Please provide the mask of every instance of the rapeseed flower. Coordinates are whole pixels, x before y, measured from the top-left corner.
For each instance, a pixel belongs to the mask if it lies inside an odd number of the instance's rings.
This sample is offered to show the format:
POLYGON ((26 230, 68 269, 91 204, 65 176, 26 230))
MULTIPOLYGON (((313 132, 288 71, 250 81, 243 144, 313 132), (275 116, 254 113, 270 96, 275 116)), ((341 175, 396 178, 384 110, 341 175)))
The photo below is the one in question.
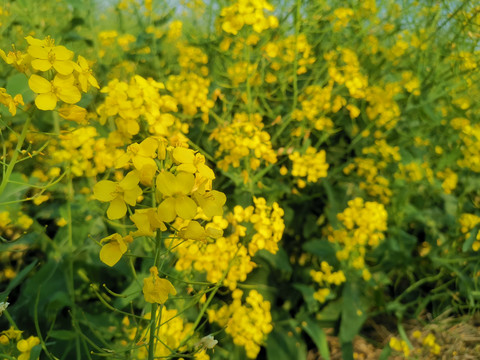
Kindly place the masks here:
POLYGON ((35 39, 30 36, 25 38, 30 45, 27 50, 28 54, 32 57, 31 65, 34 70, 47 71, 53 68, 61 75, 71 75, 74 69, 74 63, 72 60, 74 53, 63 46, 54 46, 54 42, 53 39, 48 38, 44 40, 35 39))
POLYGON ((103 180, 97 183, 94 187, 94 197, 98 200, 104 202, 111 202, 107 211, 107 217, 112 220, 122 218, 127 213, 127 204, 135 207, 137 199, 142 193, 142 189, 138 186, 140 179, 137 171, 134 170, 128 173, 123 180, 119 182, 115 182, 108 180, 103 180))
POLYGON ((31 90, 38 94, 34 101, 39 110, 54 110, 59 99, 69 104, 74 104, 81 100, 81 93, 75 85, 75 78, 71 75, 68 76, 56 75, 53 81, 49 81, 39 75, 33 74, 29 79, 28 83, 31 90))
POLYGON ((143 290, 144 297, 146 302, 153 303, 164 304, 168 298, 169 294, 176 295, 177 293, 171 282, 166 279, 161 279, 158 275, 158 271, 157 267, 153 266, 149 269, 150 273, 150 277, 144 279, 143 284, 143 290))
POLYGON ((191 192, 194 185, 194 175, 186 172, 180 172, 176 175, 166 171, 162 171, 156 178, 156 184, 157 190, 161 192, 165 198, 158 208, 159 215, 162 221, 169 222, 173 221, 177 215, 186 220, 190 220, 196 215, 197 207, 195 201, 188 196, 191 192))
POLYGON ((101 243, 105 243, 102 247, 100 254, 100 260, 107 265, 111 267, 115 265, 121 258, 128 248, 129 243, 133 242, 133 237, 129 235, 123 237, 119 234, 115 233, 101 240, 101 243))

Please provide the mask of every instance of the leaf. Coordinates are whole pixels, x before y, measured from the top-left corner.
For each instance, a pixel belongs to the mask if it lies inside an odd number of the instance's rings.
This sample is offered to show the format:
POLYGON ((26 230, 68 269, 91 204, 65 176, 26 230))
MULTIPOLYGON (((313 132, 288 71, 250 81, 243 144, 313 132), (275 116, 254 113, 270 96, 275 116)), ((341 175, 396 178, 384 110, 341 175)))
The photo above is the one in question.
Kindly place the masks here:
POLYGON ((277 324, 269 335, 267 341, 267 360, 289 360, 293 359, 300 360, 306 360, 306 347, 302 340, 298 336, 294 328, 290 326, 278 326, 277 324))
POLYGON ((476 238, 477 234, 479 230, 479 226, 477 225, 470 231, 470 235, 465 241, 463 244, 462 248, 462 252, 467 252, 472 249, 472 245, 474 242, 476 238))
POLYGON ((353 343, 351 342, 344 342, 346 343, 341 343, 342 359, 345 360, 353 360, 354 358, 353 343))
POLYGON ((0 293, 0 302, 6 301, 7 298, 11 291, 22 283, 24 279, 28 274, 34 268, 38 261, 34 259, 34 261, 19 272, 16 276, 9 284, 4 292, 0 293))
POLYGON ((319 307, 319 303, 313 296, 315 291, 312 287, 304 284, 299 283, 295 283, 294 282, 293 287, 301 292, 303 296, 303 298, 307 306, 308 311, 314 313, 312 312, 317 312, 319 307))
POLYGON ((342 312, 339 335, 339 339, 342 344, 352 342, 354 338, 358 333, 367 317, 365 311, 364 307, 361 301, 359 289, 359 285, 351 282, 347 282, 344 287, 342 294, 343 303, 342 306, 342 312))
POLYGON ((21 94, 25 103, 26 104, 30 102, 34 99, 34 93, 30 89, 28 83, 28 79, 24 73, 18 73, 8 78, 6 87, 7 93, 13 97, 18 94, 21 94))
POLYGON ((329 351, 326 335, 323 329, 314 319, 310 318, 306 318, 306 319, 302 321, 302 327, 311 338, 314 342, 322 358, 326 360, 330 360, 330 356, 329 351))
POLYGON ((29 359, 32 360, 38 360, 41 352, 42 350, 42 348, 40 344, 34 346, 31 350, 29 359))
POLYGON ((69 340, 74 339, 78 336, 77 335, 74 331, 64 330, 53 330, 48 333, 48 337, 51 338, 62 340, 69 340))
MULTIPOLYGON (((21 174, 17 172, 13 172, 8 180, 10 181, 6 186, 4 190, 0 195, 0 207, 2 207, 2 203, 15 201, 23 198, 25 194, 30 187, 29 185, 25 184, 25 180, 23 179, 21 174), (23 183, 21 184, 13 183, 13 181, 23 183)), ((8 207, 10 209, 10 213, 20 209, 21 203, 17 202, 18 203, 9 204, 8 207)))
POLYGON ((311 241, 307 242, 302 246, 303 250, 309 253, 317 256, 323 261, 327 261, 330 265, 335 265, 338 261, 336 257, 336 252, 331 243, 325 240, 316 239, 311 241))
POLYGON ((273 268, 281 271, 288 274, 292 274, 292 268, 288 256, 286 252, 283 248, 279 248, 279 249, 275 255, 265 250, 258 251, 256 255, 266 260, 273 268))

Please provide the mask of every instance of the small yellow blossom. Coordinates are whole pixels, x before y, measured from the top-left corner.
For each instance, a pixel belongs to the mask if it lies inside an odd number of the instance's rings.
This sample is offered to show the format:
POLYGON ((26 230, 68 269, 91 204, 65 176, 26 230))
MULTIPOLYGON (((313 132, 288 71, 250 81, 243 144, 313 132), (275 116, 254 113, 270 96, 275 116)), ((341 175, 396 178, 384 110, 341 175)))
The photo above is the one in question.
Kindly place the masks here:
POLYGON ((146 302, 153 303, 164 304, 168 298, 169 294, 176 295, 177 293, 175 289, 171 283, 166 279, 161 279, 158 275, 158 271, 157 267, 153 266, 150 269, 150 277, 144 279, 143 284, 143 292, 146 302))

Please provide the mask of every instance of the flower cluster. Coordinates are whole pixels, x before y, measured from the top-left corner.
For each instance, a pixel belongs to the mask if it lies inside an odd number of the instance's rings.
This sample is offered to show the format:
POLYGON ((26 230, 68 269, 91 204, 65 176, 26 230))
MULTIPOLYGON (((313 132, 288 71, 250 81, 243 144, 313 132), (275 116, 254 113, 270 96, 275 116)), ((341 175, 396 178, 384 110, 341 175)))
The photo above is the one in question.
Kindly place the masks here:
POLYGON ((369 279, 371 275, 366 267, 365 260, 366 251, 370 248, 376 248, 385 237, 384 233, 387 229, 387 213, 383 204, 375 202, 364 202, 362 198, 356 198, 348 202, 348 207, 341 213, 337 214, 337 218, 342 224, 344 229, 334 230, 331 226, 327 227, 327 236, 329 241, 335 244, 339 247, 336 253, 337 259, 342 262, 346 262, 347 267, 362 271, 362 275, 365 280, 369 279))
POLYGON ((453 128, 459 131, 459 135, 463 159, 458 160, 457 163, 460 167, 467 168, 478 173, 480 172, 480 124, 471 124, 468 119, 456 118, 450 122, 453 128))
POLYGON ((254 256, 257 251, 265 249, 274 255, 278 250, 278 244, 282 237, 285 227, 283 219, 284 211, 275 201, 271 206, 267 206, 265 198, 259 198, 253 197, 254 205, 243 209, 240 205, 234 208, 233 217, 238 222, 249 222, 253 224, 255 232, 251 240, 248 244, 248 248, 250 256, 254 256))
MULTIPOLYGON (((140 144, 134 143, 129 146, 126 153, 117 160, 117 167, 135 167, 119 181, 103 180, 94 185, 94 197, 98 200, 109 203, 107 217, 113 220, 123 218, 127 212, 127 204, 134 207, 141 198, 143 191, 139 184, 155 185, 156 195, 160 205, 154 207, 138 209, 129 217, 138 230, 131 233, 132 236, 152 236, 156 230, 166 230, 166 223, 170 223, 179 218, 184 221, 191 221, 180 229, 180 233, 186 238, 200 240, 208 236, 221 237, 220 229, 215 230, 208 228, 204 229, 199 222, 191 220, 196 216, 198 211, 207 219, 217 216, 222 215, 226 199, 224 194, 215 190, 211 190, 211 184, 215 176, 213 172, 205 163, 205 158, 200 154, 190 149, 182 147, 166 147, 165 142, 160 139, 149 137, 140 144), (164 168, 159 171, 158 163, 163 162, 164 168)), ((118 238, 106 240, 108 245, 114 240, 117 244, 109 250, 110 255, 105 256, 111 260, 106 262, 110 266, 114 265, 126 251, 125 239, 118 238)))
MULTIPOLYGON (((222 230, 231 229, 229 234, 218 238, 213 242, 184 242, 176 237, 167 239, 166 245, 177 253, 178 259, 175 266, 177 270, 185 272, 193 270, 206 273, 207 281, 216 282, 220 280, 225 272, 228 271, 223 284, 234 290, 239 282, 245 281, 247 276, 256 265, 251 259, 257 251, 263 249, 275 254, 278 250, 278 244, 284 232, 283 211, 276 202, 272 206, 268 206, 264 198, 254 198, 254 205, 246 208, 236 206, 233 212, 226 215, 225 219, 221 217, 212 217, 213 226, 222 230), (249 223, 253 225, 253 233, 247 247, 243 244, 248 231, 249 223)), ((189 238, 184 233, 183 237, 189 238)), ((208 223, 205 229, 209 228, 208 223)))
POLYGON ((354 158, 354 162, 346 166, 343 171, 346 175, 350 175, 352 171, 356 169, 356 174, 366 180, 361 182, 360 180, 359 187, 367 192, 371 196, 380 198, 381 202, 385 204, 388 204, 392 195, 392 191, 390 188, 390 181, 384 176, 380 175, 380 171, 386 168, 386 161, 377 161, 371 158, 359 158, 354 158))
MULTIPOLYGON (((301 155, 297 150, 288 156, 293 163, 291 174, 295 177, 306 178, 307 182, 312 183, 317 182, 319 178, 323 178, 327 177, 327 172, 329 165, 326 161, 326 154, 325 150, 320 150, 318 153, 315 148, 310 146, 306 150, 304 155, 301 155)), ((300 188, 303 188, 307 185, 303 179, 298 179, 297 183, 300 188)))
POLYGON ((153 135, 164 136, 168 138, 175 136, 180 136, 188 131, 188 124, 181 124, 180 120, 169 113, 178 111, 176 99, 168 95, 162 95, 158 92, 166 87, 162 84, 150 78, 146 79, 138 75, 131 78, 129 83, 115 79, 109 82, 107 86, 100 90, 107 95, 103 103, 96 109, 100 117, 100 123, 104 124, 109 118, 113 118, 117 128, 118 134, 121 138, 127 140, 138 134, 141 128, 142 118, 146 123, 146 130, 153 135))
MULTIPOLYGON (((464 240, 468 240, 472 235, 471 231, 480 223, 480 216, 474 215, 476 214, 463 213, 458 220, 461 227, 460 228, 462 234, 464 234, 464 240)), ((477 230, 477 234, 473 243, 472 244, 472 249, 477 252, 480 248, 480 230, 477 230)))
POLYGON ((257 114, 237 113, 230 124, 216 128, 212 133, 210 138, 215 140, 221 145, 216 153, 216 158, 222 159, 216 164, 219 168, 226 171, 231 164, 235 168, 240 167, 240 161, 248 161, 248 167, 253 170, 259 168, 262 159, 268 164, 272 164, 277 162, 277 158, 270 141, 270 136, 267 132, 262 130, 264 126, 261 115, 257 114))
POLYGON ((39 337, 31 336, 26 339, 23 339, 22 336, 23 331, 10 327, 9 329, 4 331, 0 332, 0 345, 8 345, 12 342, 16 342, 16 349, 13 351, 18 351, 20 355, 16 355, 15 359, 22 360, 27 360, 31 359, 31 352, 34 347, 40 345, 40 341, 39 337))
POLYGON ((210 309, 207 311, 210 322, 216 322, 221 326, 226 326, 225 331, 232 336, 234 343, 245 348, 247 357, 252 359, 256 358, 260 350, 260 346, 264 343, 266 337, 273 329, 270 311, 271 303, 263 299, 262 295, 255 290, 250 291, 243 304, 242 301, 243 292, 237 288, 232 294, 233 302, 229 305, 225 305, 217 310, 210 309))
POLYGON ((236 2, 229 6, 222 9, 220 15, 221 16, 220 23, 223 31, 235 35, 246 25, 250 25, 255 32, 260 33, 270 28, 274 28, 278 27, 278 19, 272 15, 265 17, 265 10, 270 12, 274 10, 273 6, 265 0, 237 0, 236 2))
MULTIPOLYGON (((1 54, 5 62, 16 67, 19 71, 31 74, 28 81, 28 85, 33 92, 37 94, 35 101, 37 108, 43 110, 54 110, 59 100, 67 104, 75 104, 81 100, 81 92, 86 93, 90 87, 100 88, 92 73, 89 63, 85 58, 79 55, 76 63, 73 61, 74 53, 63 46, 56 46, 55 42, 52 38, 48 37, 42 40, 28 36, 25 38, 29 45, 26 54, 19 51, 12 51, 6 54, 2 51, 1 54), (40 76, 34 72, 42 72, 46 75, 40 76)), ((13 108, 24 102, 20 97, 16 97, 6 103, 12 115, 13 108)), ((9 99, 4 99, 3 103, 7 101, 9 99)))
POLYGON ((338 286, 347 281, 344 273, 342 270, 336 271, 332 271, 333 267, 329 265, 326 261, 322 261, 320 266, 320 270, 318 271, 311 269, 310 274, 312 278, 320 287, 314 294, 314 298, 321 303, 324 303, 330 293, 330 289, 329 285, 333 285, 338 286))

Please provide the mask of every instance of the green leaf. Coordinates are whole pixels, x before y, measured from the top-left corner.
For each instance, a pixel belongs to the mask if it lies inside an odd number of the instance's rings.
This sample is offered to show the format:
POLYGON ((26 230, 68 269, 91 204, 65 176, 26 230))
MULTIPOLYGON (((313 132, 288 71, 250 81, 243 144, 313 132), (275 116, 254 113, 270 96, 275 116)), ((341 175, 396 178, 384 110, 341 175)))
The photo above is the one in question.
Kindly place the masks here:
POLYGON ((267 360, 289 360, 293 359, 300 360, 306 360, 306 347, 301 338, 300 339, 295 330, 292 326, 278 326, 277 324, 269 335, 267 341, 267 360))
POLYGON ((74 331, 64 330, 53 330, 48 333, 49 338, 52 338, 62 340, 69 340, 74 339, 78 336, 77 335, 74 331))
POLYGON ((309 253, 317 256, 323 261, 327 261, 329 264, 334 265, 337 263, 336 252, 331 243, 325 240, 316 239, 311 241, 307 242, 302 246, 303 250, 309 253))
POLYGON ((38 261, 34 260, 33 262, 20 271, 17 275, 8 285, 5 291, 1 293, 0 294, 0 301, 6 301, 7 298, 11 291, 22 283, 24 279, 28 274, 34 268, 38 261))
POLYGON ((367 317, 360 297, 359 284, 347 282, 344 287, 342 294, 343 303, 342 306, 342 314, 339 335, 339 339, 342 344, 352 342, 354 338, 358 333, 367 317))
MULTIPOLYGON (((20 173, 14 171, 11 175, 7 184, 4 190, 0 195, 0 208, 3 208, 2 203, 15 201, 22 199, 27 191, 31 187, 27 184, 25 184, 25 181, 20 173), (19 182, 17 183, 12 183, 14 182, 19 182)), ((17 202, 12 204, 7 205, 10 212, 12 212, 20 210, 21 202, 17 202)))
POLYGON ((24 73, 18 73, 8 78, 6 87, 7 93, 13 97, 18 94, 21 94, 23 98, 25 104, 31 102, 34 98, 34 93, 30 89, 28 85, 28 79, 24 73))
POLYGON ((29 360, 38 360, 42 349, 41 345, 40 344, 35 346, 31 349, 30 356, 29 360))
POLYGON ((264 259, 275 269, 279 270, 288 274, 292 274, 292 268, 288 256, 286 252, 283 248, 279 248, 279 249, 275 255, 265 250, 261 250, 257 252, 256 256, 258 256, 264 259))
POLYGON ((474 242, 476 238, 477 234, 479 230, 479 226, 475 226, 470 232, 470 235, 463 244, 462 249, 463 252, 467 252, 471 250, 472 249, 472 245, 474 242))
POLYGON ((330 356, 329 351, 326 335, 322 327, 312 318, 305 318, 302 322, 302 326, 305 331, 310 337, 314 342, 322 358, 326 360, 330 360, 330 356))
POLYGON ((354 359, 353 355, 354 355, 353 347, 353 343, 351 342, 344 342, 346 343, 341 343, 342 359, 345 360, 352 360, 354 359))
POLYGON ((295 283, 294 282, 293 287, 301 292, 304 300, 307 306, 308 311, 314 313, 312 312, 317 312, 319 307, 319 303, 313 296, 315 291, 312 287, 304 284, 299 283, 295 283))

